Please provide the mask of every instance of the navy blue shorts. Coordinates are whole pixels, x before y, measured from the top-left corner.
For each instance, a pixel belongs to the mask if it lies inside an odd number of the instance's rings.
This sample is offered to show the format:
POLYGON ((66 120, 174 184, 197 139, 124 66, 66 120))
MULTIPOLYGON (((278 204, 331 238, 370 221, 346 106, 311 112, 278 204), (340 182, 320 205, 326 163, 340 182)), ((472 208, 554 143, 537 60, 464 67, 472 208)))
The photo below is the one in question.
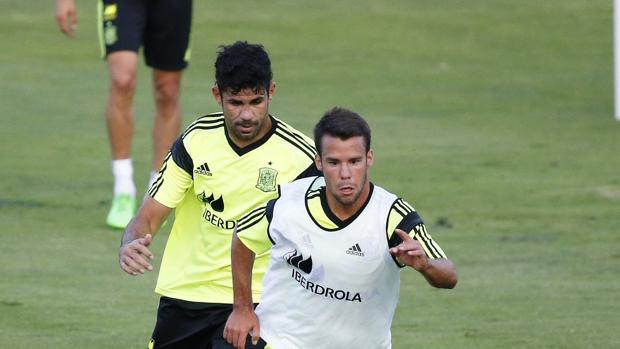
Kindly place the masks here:
POLYGON ((99 0, 99 12, 100 40, 103 56, 118 51, 131 51, 138 52, 142 46, 146 64, 151 67, 162 70, 171 71, 183 70, 188 65, 190 53, 189 47, 192 13, 192 0, 99 0))

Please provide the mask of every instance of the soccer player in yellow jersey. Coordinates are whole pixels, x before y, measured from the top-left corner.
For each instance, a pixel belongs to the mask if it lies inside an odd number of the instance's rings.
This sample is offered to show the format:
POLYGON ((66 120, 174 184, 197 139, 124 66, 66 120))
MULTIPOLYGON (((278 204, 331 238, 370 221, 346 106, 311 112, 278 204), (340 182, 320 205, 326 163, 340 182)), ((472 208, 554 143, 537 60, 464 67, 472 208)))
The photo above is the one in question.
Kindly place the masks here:
MULTIPOLYGON (((269 107, 276 90, 272 77, 271 62, 263 47, 245 42, 236 42, 228 46, 221 46, 215 64, 216 83, 211 92, 223 111, 199 118, 186 129, 173 145, 159 174, 137 214, 125 230, 119 255, 121 269, 131 275, 137 275, 153 269, 149 261, 154 258, 149 248, 153 236, 171 211, 175 209, 175 219, 165 250, 155 291, 161 295, 156 324, 149 347, 154 348, 231 348, 222 335, 226 319, 232 310, 233 296, 230 259, 231 239, 235 222, 252 208, 262 205, 278 196, 277 185, 319 173, 313 162, 315 150, 310 139, 269 113, 269 107)), ((255 301, 259 301, 263 275, 268 263, 268 254, 258 255, 254 269, 253 286, 255 301)), ((264 342, 253 345, 248 341, 248 348, 263 348, 264 342)))

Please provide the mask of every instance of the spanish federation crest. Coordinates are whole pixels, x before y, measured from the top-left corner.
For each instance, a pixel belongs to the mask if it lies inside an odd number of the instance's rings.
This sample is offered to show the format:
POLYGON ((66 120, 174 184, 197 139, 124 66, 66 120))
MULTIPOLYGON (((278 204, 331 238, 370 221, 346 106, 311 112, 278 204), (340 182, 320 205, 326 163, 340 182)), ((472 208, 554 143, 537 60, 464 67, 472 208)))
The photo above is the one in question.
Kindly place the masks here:
POLYGON ((276 178, 278 173, 275 169, 271 168, 264 167, 259 169, 259 174, 256 187, 262 191, 266 192, 275 191, 277 186, 276 182, 276 178))
POLYGON ((105 44, 109 46, 112 45, 117 42, 118 38, 117 33, 117 29, 115 25, 114 25, 110 22, 106 22, 106 24, 104 30, 104 38, 105 44))

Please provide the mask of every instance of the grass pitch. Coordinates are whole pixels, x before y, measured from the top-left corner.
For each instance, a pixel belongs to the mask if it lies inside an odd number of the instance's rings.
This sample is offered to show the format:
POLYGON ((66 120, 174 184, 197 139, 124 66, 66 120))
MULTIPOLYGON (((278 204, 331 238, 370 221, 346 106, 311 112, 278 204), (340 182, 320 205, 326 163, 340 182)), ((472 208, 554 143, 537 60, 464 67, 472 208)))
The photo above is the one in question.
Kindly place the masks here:
MULTIPOLYGON (((452 291, 432 290, 415 272, 403 272, 401 298, 392 331, 394 348, 610 348, 620 346, 620 281, 620 234, 620 124, 612 118, 612 10, 610 1, 480 1, 279 1, 263 2, 195 2, 192 63, 183 80, 184 126, 200 115, 218 109, 209 92, 213 79, 212 66, 217 45, 240 39, 263 43, 271 54, 278 92, 272 105, 274 113, 307 133, 323 112, 336 104, 354 109, 366 117, 373 128, 377 159, 371 175, 374 182, 401 195, 418 208, 430 231, 458 267, 460 284, 452 291)), ((0 23, 2 88, 0 94, 0 222, 0 348, 145 348, 154 324, 157 298, 153 291, 157 273, 134 278, 122 274, 115 261, 121 233, 107 229, 103 223, 112 190, 107 139, 102 116, 107 84, 105 65, 98 57, 94 3, 78 0, 80 21, 77 38, 66 40, 55 27, 52 3, 6 0, 0 4, 4 20, 0 23)), ((141 67, 136 102, 135 170, 138 187, 145 188, 150 162, 151 95, 149 70, 141 67)), ((160 257, 167 233, 166 228, 156 237, 154 251, 160 257)))

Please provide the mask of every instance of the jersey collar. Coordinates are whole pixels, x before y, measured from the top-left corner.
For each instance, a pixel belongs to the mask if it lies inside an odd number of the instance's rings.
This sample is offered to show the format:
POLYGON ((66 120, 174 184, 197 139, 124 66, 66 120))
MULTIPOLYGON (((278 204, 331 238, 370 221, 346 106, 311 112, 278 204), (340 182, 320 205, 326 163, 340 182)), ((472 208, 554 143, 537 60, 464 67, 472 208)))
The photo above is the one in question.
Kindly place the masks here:
POLYGON ((265 136, 253 143, 246 146, 242 148, 238 146, 233 142, 228 133, 226 125, 224 128, 225 135, 229 145, 238 156, 242 156, 259 147, 268 141, 275 132, 277 125, 277 121, 272 115, 268 115, 271 120, 272 125, 270 130, 265 136))
POLYGON ((324 179, 321 175, 314 180, 306 194, 306 208, 310 217, 317 226, 324 230, 330 231, 334 231, 342 229, 346 227, 354 221, 363 211, 372 197, 374 190, 374 185, 371 181, 369 194, 364 203, 357 212, 347 219, 343 220, 337 217, 329 207, 326 196, 326 189, 324 183, 324 179), (309 201, 314 201, 314 205, 309 201), (320 201, 320 206, 317 201, 320 201))

